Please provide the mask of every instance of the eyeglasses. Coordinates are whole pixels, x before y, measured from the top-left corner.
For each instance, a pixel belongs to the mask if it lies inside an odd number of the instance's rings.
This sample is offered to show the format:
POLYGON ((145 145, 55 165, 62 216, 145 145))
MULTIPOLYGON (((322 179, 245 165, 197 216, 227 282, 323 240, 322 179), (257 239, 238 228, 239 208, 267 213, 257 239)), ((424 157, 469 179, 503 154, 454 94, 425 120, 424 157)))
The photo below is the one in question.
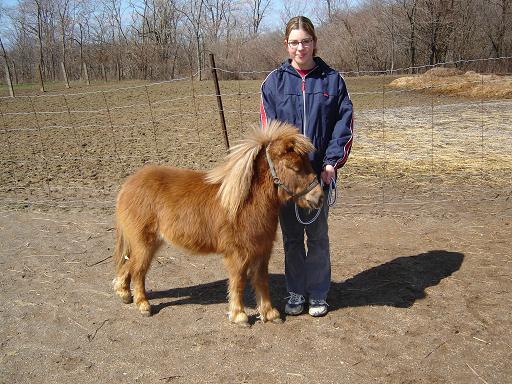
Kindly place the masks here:
POLYGON ((298 48, 298 44, 302 44, 302 46, 306 48, 310 47, 313 42, 313 38, 307 38, 300 41, 294 40, 288 41, 288 45, 289 47, 294 49, 298 48))

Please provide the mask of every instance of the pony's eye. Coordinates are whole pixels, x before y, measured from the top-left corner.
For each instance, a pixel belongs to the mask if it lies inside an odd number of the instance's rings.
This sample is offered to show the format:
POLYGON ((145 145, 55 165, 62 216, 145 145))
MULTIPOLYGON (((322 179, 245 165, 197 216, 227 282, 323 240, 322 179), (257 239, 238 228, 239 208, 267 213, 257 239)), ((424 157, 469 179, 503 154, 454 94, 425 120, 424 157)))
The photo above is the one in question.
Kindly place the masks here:
POLYGON ((300 171, 300 167, 294 162, 289 162, 289 161, 285 163, 285 167, 295 172, 299 172, 300 171))

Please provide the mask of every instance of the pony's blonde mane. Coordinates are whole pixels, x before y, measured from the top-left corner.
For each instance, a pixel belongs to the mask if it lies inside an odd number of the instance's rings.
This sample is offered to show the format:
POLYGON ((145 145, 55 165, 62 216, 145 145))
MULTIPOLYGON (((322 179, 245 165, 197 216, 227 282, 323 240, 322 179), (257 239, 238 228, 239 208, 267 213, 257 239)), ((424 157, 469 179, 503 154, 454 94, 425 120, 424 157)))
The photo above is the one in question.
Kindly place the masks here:
POLYGON ((229 218, 233 219, 236 215, 239 208, 247 198, 249 193, 254 171, 255 159, 262 148, 277 140, 288 140, 293 143, 295 152, 302 155, 312 151, 314 148, 310 141, 304 136, 300 134, 295 126, 275 120, 269 123, 264 130, 258 127, 254 127, 249 137, 232 148, 224 163, 207 172, 206 181, 213 184, 220 183, 218 194, 221 204, 227 212, 229 218))

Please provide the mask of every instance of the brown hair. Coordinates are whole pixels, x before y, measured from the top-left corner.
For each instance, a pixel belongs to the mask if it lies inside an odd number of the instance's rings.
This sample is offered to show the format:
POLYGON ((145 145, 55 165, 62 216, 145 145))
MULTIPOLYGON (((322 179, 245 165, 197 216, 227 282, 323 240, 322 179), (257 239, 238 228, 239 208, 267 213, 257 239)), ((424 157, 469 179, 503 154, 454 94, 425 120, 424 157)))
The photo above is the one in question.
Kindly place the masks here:
MULTIPOLYGON (((288 22, 286 26, 285 33, 285 39, 287 43, 288 38, 292 30, 301 29, 308 33, 313 39, 316 44, 317 40, 317 37, 315 33, 315 28, 311 20, 304 16, 296 16, 291 18, 288 22)), ((313 56, 316 56, 316 46, 313 52, 313 56)))

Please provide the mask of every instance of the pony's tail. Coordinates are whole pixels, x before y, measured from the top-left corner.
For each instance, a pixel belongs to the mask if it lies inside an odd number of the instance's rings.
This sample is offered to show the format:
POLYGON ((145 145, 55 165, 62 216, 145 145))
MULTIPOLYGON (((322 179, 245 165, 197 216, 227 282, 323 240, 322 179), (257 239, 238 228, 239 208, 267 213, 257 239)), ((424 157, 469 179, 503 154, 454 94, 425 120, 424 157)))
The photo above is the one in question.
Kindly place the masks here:
POLYGON ((114 251, 113 258, 117 272, 129 258, 130 254, 130 250, 124 235, 122 226, 117 222, 116 229, 116 241, 114 251))

